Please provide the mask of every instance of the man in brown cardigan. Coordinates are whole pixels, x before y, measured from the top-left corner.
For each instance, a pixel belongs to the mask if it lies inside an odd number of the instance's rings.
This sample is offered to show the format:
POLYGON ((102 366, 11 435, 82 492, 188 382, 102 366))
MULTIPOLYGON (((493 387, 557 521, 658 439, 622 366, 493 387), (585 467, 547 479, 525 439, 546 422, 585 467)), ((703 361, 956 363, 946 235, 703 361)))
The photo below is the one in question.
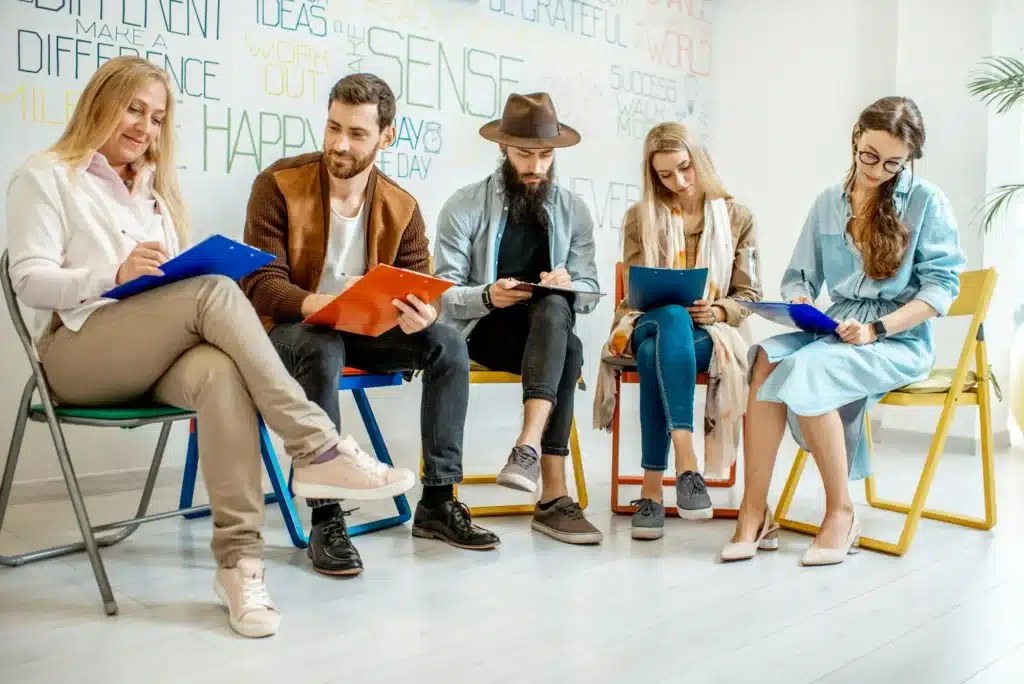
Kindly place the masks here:
MULTIPOLYGON (((453 496, 453 485, 462 479, 462 445, 468 398, 469 360, 466 345, 458 330, 436 321, 436 309, 412 296, 394 304, 402 311, 398 327, 374 338, 301 323, 378 263, 428 273, 430 260, 424 222, 415 198, 374 167, 375 156, 394 141, 395 97, 388 84, 371 74, 352 74, 340 80, 331 91, 322 151, 279 160, 255 178, 246 215, 245 242, 276 256, 274 261, 242 280, 242 287, 261 317, 284 364, 313 400, 340 426, 338 379, 346 365, 370 372, 424 371, 420 423, 424 458, 423 495, 415 511, 413 535, 443 540, 460 548, 489 549, 499 544, 497 536, 472 524, 468 508, 453 496)), ((308 500, 313 509, 313 525, 308 552, 317 571, 337 575, 359 574, 363 564, 347 533, 343 513, 337 501, 308 500)))

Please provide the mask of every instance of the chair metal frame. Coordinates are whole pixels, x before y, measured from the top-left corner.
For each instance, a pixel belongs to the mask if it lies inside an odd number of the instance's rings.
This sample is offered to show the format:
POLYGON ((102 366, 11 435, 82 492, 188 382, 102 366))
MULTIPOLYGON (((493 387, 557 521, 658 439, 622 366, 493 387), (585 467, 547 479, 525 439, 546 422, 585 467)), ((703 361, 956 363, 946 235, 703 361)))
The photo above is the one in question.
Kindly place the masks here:
MULTIPOLYGON (((879 402, 886 405, 919 407, 926 406, 943 408, 912 500, 910 504, 876 497, 874 476, 865 479, 865 491, 868 504, 874 508, 900 513, 906 516, 899 540, 895 543, 864 536, 860 537, 858 546, 891 555, 902 556, 910 549, 921 517, 979 530, 990 530, 996 525, 996 500, 990 390, 991 382, 984 333, 984 323, 997 280, 996 270, 991 268, 963 273, 960 277, 961 291, 947 315, 953 317, 971 316, 971 320, 949 390, 935 393, 890 392, 879 402), (985 513, 983 518, 924 508, 956 409, 965 406, 978 406, 979 413, 982 478, 985 513), (973 387, 964 389, 973 358, 977 380, 973 387)), ((783 529, 816 536, 821 527, 786 518, 807 461, 808 452, 799 449, 778 503, 775 520, 783 529)), ((865 435, 872 457, 874 452, 869 416, 865 415, 865 435)))
MULTIPOLYGON (((630 485, 634 486, 643 484, 643 475, 620 475, 620 410, 621 388, 622 384, 639 384, 639 374, 633 369, 624 366, 616 375, 615 396, 616 396, 612 422, 611 493, 611 510, 618 515, 632 515, 636 510, 635 506, 619 504, 619 486, 630 485)), ((709 488, 731 488, 735 486, 737 465, 735 461, 731 467, 727 479, 706 479, 706 483, 709 488)), ((624 297, 623 274, 623 262, 617 262, 615 272, 615 307, 619 304, 624 297)), ((713 511, 714 518, 737 518, 739 509, 715 507, 713 511)), ((666 515, 678 516, 678 509, 674 506, 666 506, 665 511, 666 515)), ((707 374, 698 374, 696 384, 707 386, 707 374)), ((675 477, 664 477, 662 486, 675 486, 675 477)))
MULTIPOLYGON (((589 503, 576 420, 574 415, 571 424, 569 447, 579 507, 585 511, 589 503)), ((487 369, 474 363, 471 367, 469 384, 521 384, 522 380, 520 375, 487 369)), ((471 516, 478 517, 534 514, 535 504, 503 504, 494 505, 470 507, 471 516)), ((497 474, 473 474, 463 476, 462 485, 496 485, 497 474)), ((459 485, 454 488, 457 495, 459 485)))
MULTIPOLYGON (((376 457, 389 466, 394 465, 366 393, 371 388, 402 385, 403 375, 398 373, 371 374, 352 368, 346 368, 339 380, 339 391, 351 391, 376 457)), ((274 491, 265 495, 265 502, 279 504, 291 541, 296 548, 305 549, 308 545, 308 536, 300 519, 293 500, 295 496, 292 490, 293 467, 286 480, 265 423, 261 417, 259 423, 261 452, 274 491)), ((198 469, 197 423, 194 419, 191 424, 179 505, 183 509, 191 509, 186 518, 202 517, 210 514, 209 507, 200 507, 197 512, 191 508, 198 469)), ((411 519, 412 515, 406 494, 393 497, 397 511, 396 515, 351 526, 348 531, 351 537, 404 524, 411 519)))

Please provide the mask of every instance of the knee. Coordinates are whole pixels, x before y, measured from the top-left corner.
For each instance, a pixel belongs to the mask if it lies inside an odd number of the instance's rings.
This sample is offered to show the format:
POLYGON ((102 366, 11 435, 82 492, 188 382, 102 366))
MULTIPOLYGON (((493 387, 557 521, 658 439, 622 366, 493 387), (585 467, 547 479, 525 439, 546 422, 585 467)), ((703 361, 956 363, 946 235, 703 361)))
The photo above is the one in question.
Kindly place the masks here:
POLYGON ((244 293, 235 281, 228 277, 223 275, 201 275, 194 278, 195 281, 201 293, 206 293, 209 295, 227 297, 240 297, 245 299, 244 293))
POLYGON ((465 339, 459 331, 453 327, 442 323, 435 323, 425 330, 429 345, 429 359, 433 363, 458 372, 468 374, 470 363, 467 345, 465 339))
POLYGON ((566 328, 571 328, 573 310, 568 298, 559 294, 550 294, 539 299, 533 303, 531 323, 547 326, 562 326, 566 328))
POLYGON ((659 332, 665 331, 669 333, 674 332, 693 331, 694 325, 691 316, 685 307, 675 304, 660 307, 649 314, 660 324, 659 332))

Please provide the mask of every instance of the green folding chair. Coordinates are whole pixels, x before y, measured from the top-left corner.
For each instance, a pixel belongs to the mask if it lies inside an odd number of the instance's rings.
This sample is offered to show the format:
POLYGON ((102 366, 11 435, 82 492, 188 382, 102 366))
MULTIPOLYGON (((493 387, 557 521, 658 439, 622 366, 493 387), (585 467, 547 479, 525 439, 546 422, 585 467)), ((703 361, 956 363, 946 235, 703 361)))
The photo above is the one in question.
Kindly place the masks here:
POLYGON ((0 555, 0 565, 15 566, 86 550, 108 615, 116 615, 117 607, 98 549, 119 543, 136 531, 140 524, 208 510, 205 505, 146 515, 172 424, 177 421, 195 418, 194 412, 164 405, 141 404, 95 407, 58 406, 54 401, 33 343, 18 306, 8 270, 9 259, 6 250, 0 258, 0 280, 9 313, 29 360, 32 373, 25 386, 19 404, 6 464, 0 484, 0 529, 7 509, 26 424, 30 420, 48 425, 82 536, 84 541, 11 556, 0 555), (161 424, 161 430, 137 511, 134 518, 94 527, 90 523, 62 429, 63 424, 130 429, 153 424, 161 424), (31 403, 36 390, 39 394, 40 403, 31 403), (118 530, 99 538, 95 534, 118 530))

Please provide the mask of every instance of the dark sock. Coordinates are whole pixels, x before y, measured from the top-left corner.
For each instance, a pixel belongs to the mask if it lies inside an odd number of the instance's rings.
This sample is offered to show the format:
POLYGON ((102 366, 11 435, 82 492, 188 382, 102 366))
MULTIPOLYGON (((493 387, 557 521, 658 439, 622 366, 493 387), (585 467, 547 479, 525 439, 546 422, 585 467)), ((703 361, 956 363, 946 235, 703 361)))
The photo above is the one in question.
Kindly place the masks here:
POLYGON ((318 525, 341 514, 341 507, 339 503, 332 503, 325 505, 317 506, 312 509, 312 525, 318 525))
POLYGON ((454 499, 454 486, 450 484, 449 485, 433 486, 424 486, 421 502, 426 508, 436 508, 448 501, 454 499))
POLYGON ((559 496, 547 502, 540 502, 538 505, 540 509, 545 511, 549 509, 558 501, 563 497, 559 496))

